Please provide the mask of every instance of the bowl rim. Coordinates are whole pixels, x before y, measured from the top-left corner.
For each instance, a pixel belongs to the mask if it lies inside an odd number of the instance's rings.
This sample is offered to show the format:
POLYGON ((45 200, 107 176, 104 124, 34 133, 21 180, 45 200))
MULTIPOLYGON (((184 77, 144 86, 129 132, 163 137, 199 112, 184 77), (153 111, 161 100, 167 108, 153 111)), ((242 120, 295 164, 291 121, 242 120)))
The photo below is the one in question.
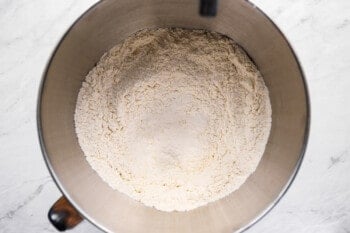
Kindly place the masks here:
MULTIPOLYGON (((46 64, 42 74, 37 96, 36 120, 38 137, 41 150, 45 163, 54 182, 59 190, 79 213, 82 217, 99 229, 109 233, 109 230, 96 221, 77 205, 67 190, 64 189, 55 172, 51 164, 50 159, 46 150, 45 143, 42 132, 41 111, 41 102, 45 83, 50 66, 55 55, 61 44, 72 29, 83 17, 92 11, 101 3, 106 0, 100 0, 93 4, 86 10, 71 24, 58 41, 50 55, 50 57, 46 64)), ((299 171, 306 152, 309 137, 311 120, 311 113, 309 92, 305 74, 303 70, 297 55, 294 50, 291 44, 283 33, 271 18, 257 6, 249 0, 242 0, 247 3, 258 13, 265 17, 277 31, 285 42, 292 53, 300 72, 303 84, 306 103, 306 118, 302 148, 301 147, 299 158, 291 175, 288 181, 274 201, 269 204, 264 210, 253 219, 248 222, 247 224, 236 231, 241 233, 251 228, 262 219, 275 207, 290 188, 299 171)))

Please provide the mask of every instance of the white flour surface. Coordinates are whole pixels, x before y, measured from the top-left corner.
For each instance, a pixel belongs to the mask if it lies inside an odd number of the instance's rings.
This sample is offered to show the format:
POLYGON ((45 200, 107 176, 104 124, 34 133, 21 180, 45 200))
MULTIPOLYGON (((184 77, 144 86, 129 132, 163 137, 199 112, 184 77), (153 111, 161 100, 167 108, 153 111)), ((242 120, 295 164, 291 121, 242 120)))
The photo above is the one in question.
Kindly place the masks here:
POLYGON ((240 187, 256 168, 263 154, 269 135, 271 124, 271 107, 267 89, 259 72, 243 50, 230 39, 221 35, 198 30, 171 29, 142 30, 117 45, 104 55, 96 66, 89 72, 78 95, 75 116, 76 131, 80 145, 89 163, 99 176, 113 188, 147 205, 165 211, 184 211, 193 209, 224 197, 240 187))

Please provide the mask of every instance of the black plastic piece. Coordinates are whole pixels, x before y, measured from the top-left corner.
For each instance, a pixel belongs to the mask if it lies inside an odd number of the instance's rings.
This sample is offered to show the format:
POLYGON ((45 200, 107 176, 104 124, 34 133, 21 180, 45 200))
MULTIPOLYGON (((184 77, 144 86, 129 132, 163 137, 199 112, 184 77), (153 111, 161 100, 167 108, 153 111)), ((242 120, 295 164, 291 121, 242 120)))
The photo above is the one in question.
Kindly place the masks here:
POLYGON ((200 15, 203 16, 208 17, 212 17, 216 16, 217 10, 217 0, 200 0, 200 15))

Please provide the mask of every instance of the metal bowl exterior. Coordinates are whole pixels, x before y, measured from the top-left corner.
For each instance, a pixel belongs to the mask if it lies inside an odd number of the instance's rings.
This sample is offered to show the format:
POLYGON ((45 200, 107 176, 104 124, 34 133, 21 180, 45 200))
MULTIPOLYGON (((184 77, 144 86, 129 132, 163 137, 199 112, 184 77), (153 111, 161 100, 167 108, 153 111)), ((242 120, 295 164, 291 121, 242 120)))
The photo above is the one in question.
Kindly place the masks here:
POLYGON ((301 163, 307 140, 310 115, 308 95, 305 81, 301 68, 293 51, 286 39, 274 24, 255 6, 244 0, 223 0, 219 2, 217 18, 203 18, 198 15, 198 1, 180 0, 104 0, 94 5, 76 21, 63 37, 54 52, 44 73, 38 100, 38 131, 43 154, 51 174, 62 192, 85 218, 103 230, 110 232, 179 232, 222 233, 245 230, 270 210, 284 194, 293 180, 301 163), (147 207, 112 189, 93 171, 85 159, 76 139, 73 117, 77 95, 86 74, 92 69, 103 53, 133 33, 142 28, 175 27, 204 29, 228 35, 244 48, 259 68, 269 89, 272 108, 272 129, 264 155, 257 169, 240 189, 223 199, 191 211, 166 213, 147 207))

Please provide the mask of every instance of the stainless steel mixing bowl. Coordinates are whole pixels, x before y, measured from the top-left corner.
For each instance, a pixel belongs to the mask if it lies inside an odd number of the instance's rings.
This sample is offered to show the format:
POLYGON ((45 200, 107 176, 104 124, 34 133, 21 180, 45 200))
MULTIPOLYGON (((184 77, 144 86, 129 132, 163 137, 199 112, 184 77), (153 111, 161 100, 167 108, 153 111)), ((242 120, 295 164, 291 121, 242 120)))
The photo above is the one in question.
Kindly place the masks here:
POLYGON ((217 16, 209 18, 198 15, 198 0, 104 0, 93 6, 75 22, 60 41, 49 62, 43 77, 38 104, 38 129, 43 154, 53 178, 62 192, 83 217, 105 231, 136 233, 143 232, 162 233, 166 232, 197 233, 224 233, 247 229, 273 207, 285 192, 295 176, 302 159, 307 139, 309 120, 309 109, 307 91, 301 68, 292 49, 283 35, 264 13, 246 0, 219 0, 217 16), (257 169, 239 189, 227 197, 203 207, 187 212, 163 212, 147 207, 112 189, 97 175, 87 162, 79 146, 75 132, 73 115, 78 92, 84 78, 104 53, 114 45, 141 28, 174 27, 205 29, 218 32, 230 37, 243 47, 261 71, 270 93, 272 108, 272 128, 265 152, 257 169))

